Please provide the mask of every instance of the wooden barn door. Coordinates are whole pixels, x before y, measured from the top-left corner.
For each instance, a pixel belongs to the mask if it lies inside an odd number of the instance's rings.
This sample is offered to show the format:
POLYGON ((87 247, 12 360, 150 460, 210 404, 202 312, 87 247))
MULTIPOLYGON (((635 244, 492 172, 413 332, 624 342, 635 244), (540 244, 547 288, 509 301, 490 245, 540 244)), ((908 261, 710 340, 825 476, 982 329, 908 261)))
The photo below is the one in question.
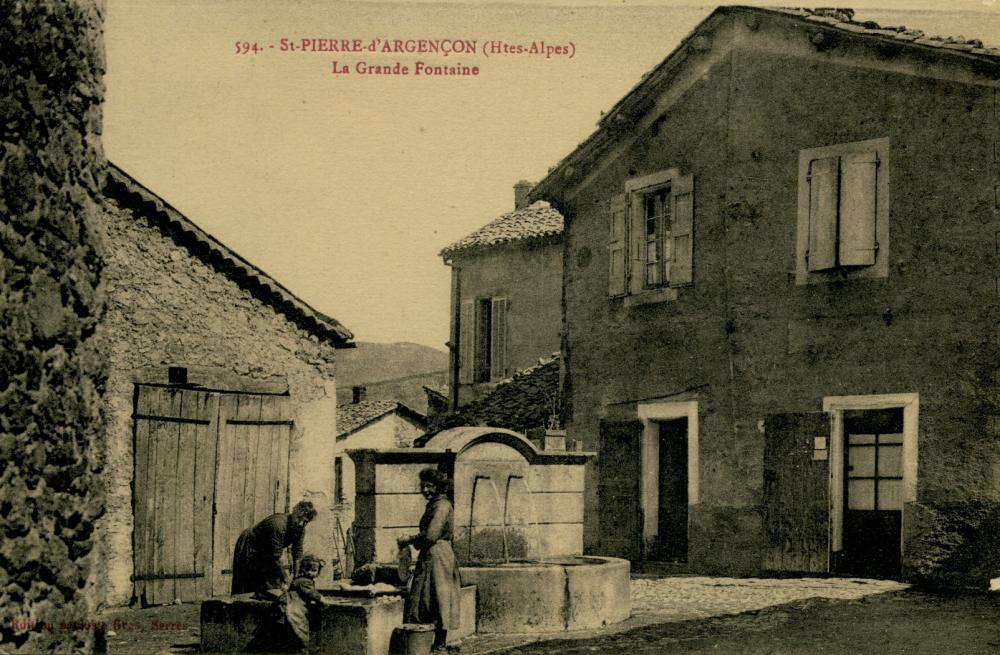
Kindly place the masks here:
POLYGON ((765 536, 763 568, 778 571, 823 572, 828 571, 829 531, 829 462, 815 457, 815 438, 830 435, 830 417, 821 411, 770 415, 765 419, 764 428, 765 433, 763 466, 764 476, 763 516, 765 536))
POLYGON ((134 497, 134 593, 144 606, 170 603, 176 600, 189 602, 230 592, 231 566, 235 542, 241 531, 271 514, 288 509, 289 450, 291 425, 288 395, 217 392, 142 384, 136 386, 134 421, 135 439, 134 497))
POLYGON ((212 521, 216 460, 216 421, 218 413, 218 394, 186 389, 138 385, 136 389, 134 421, 135 439, 134 498, 134 581, 136 597, 145 605, 172 603, 176 599, 191 601, 211 595, 212 521))
POLYGON ((289 448, 292 423, 290 419, 289 397, 276 395, 235 394, 224 396, 220 402, 218 472, 216 480, 216 504, 213 579, 214 594, 229 594, 231 587, 232 560, 236 542, 241 532, 274 513, 288 511, 289 448))
POLYGON ((635 420, 618 422, 602 421, 600 425, 600 441, 598 457, 598 492, 601 553, 636 561, 642 559, 642 529, 643 521, 641 505, 641 448, 642 422, 635 420))

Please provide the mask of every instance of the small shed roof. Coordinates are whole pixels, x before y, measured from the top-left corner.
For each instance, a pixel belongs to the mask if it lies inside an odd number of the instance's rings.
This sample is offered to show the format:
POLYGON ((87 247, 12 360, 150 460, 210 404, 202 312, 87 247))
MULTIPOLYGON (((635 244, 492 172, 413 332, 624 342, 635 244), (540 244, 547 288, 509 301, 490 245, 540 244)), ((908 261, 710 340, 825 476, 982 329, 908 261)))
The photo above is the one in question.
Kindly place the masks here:
POLYGON ((549 206, 548 202, 538 201, 527 207, 506 213, 468 235, 444 248, 439 254, 447 260, 457 254, 516 241, 559 236, 563 231, 563 217, 558 211, 549 206))
POLYGON ((337 438, 344 438, 373 422, 387 415, 395 412, 416 422, 425 427, 427 418, 422 414, 397 401, 391 400, 372 400, 338 405, 337 412, 337 438))

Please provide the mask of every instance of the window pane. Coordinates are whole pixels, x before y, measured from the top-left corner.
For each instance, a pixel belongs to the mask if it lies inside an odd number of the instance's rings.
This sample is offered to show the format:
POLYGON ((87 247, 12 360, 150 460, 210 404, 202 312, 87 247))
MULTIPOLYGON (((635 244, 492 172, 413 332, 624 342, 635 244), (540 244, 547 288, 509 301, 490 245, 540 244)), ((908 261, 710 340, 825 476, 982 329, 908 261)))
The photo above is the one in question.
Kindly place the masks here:
POLYGON ((849 459, 848 477, 870 477, 875 475, 875 448, 866 446, 860 447, 851 446, 848 451, 849 459))
POLYGON ((851 510, 874 510, 874 480, 848 480, 848 500, 847 507, 851 510))
POLYGON ((881 434, 879 437, 879 443, 895 443, 899 444, 903 443, 903 435, 900 433, 896 433, 892 434, 881 434))
POLYGON ((901 463, 902 455, 902 448, 898 446, 879 447, 878 462, 878 475, 891 477, 898 476, 902 476, 902 467, 901 463))
POLYGON ((878 509, 883 510, 902 510, 902 480, 880 480, 878 489, 879 493, 878 509))
POLYGON ((849 444, 853 445, 856 444, 875 444, 875 434, 849 434, 848 436, 849 444))
POLYGON ((648 286, 653 286, 659 283, 659 273, 658 268, 656 264, 651 264, 646 266, 646 282, 648 286))

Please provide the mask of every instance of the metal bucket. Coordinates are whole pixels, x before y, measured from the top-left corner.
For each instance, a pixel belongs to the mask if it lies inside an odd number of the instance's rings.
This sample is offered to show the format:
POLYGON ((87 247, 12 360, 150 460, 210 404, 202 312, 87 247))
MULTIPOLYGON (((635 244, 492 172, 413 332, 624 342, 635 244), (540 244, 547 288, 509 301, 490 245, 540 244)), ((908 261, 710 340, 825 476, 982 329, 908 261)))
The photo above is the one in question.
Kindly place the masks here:
POLYGON ((408 623, 394 629, 390 642, 389 655, 429 655, 434 642, 434 626, 429 624, 418 624, 408 623))

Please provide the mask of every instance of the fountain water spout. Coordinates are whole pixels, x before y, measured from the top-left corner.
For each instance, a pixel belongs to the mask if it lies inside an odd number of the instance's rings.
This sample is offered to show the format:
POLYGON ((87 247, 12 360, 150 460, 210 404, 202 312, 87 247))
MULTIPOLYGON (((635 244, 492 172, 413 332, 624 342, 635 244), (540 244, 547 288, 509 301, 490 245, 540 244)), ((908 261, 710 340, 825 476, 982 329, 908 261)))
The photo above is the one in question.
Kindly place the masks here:
POLYGON ((505 504, 501 504, 499 493, 496 483, 490 476, 479 474, 474 477, 470 502, 470 512, 468 546, 468 559, 473 560, 473 536, 475 528, 475 518, 476 494, 481 480, 487 481, 492 489, 497 512, 500 517, 501 524, 500 526, 503 543, 503 551, 506 562, 508 548, 506 530, 506 513, 505 504))
POLYGON ((530 513, 529 519, 525 522, 534 528, 536 547, 535 555, 540 561, 544 562, 544 558, 536 507, 533 494, 528 484, 523 475, 512 474, 508 475, 504 503, 504 524, 507 525, 507 512, 510 502, 510 491, 513 481, 518 480, 523 487, 527 497, 530 513))

